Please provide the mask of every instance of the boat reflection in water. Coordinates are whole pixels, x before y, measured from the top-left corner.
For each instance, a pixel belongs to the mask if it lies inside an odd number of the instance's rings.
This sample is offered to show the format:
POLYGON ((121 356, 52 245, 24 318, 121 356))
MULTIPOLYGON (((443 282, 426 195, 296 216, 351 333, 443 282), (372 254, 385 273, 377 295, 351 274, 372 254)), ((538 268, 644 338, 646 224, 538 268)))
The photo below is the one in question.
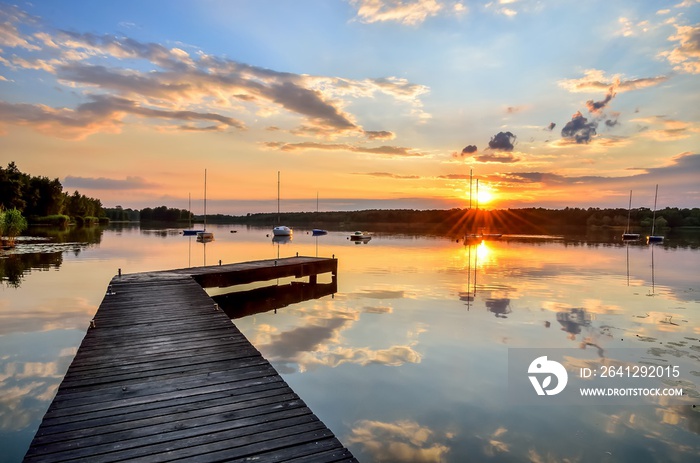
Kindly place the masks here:
POLYGON ((497 318, 509 318, 506 316, 512 312, 510 306, 510 298, 488 298, 485 303, 488 311, 493 313, 497 318))
POLYGON ((292 235, 276 235, 272 237, 272 242, 276 244, 287 244, 291 242, 292 240, 292 235))
POLYGON ((568 333, 571 340, 575 339, 576 335, 581 334, 582 328, 591 326, 591 316, 582 308, 573 308, 567 312, 563 311, 557 313, 556 317, 558 322, 562 325, 562 330, 568 333))

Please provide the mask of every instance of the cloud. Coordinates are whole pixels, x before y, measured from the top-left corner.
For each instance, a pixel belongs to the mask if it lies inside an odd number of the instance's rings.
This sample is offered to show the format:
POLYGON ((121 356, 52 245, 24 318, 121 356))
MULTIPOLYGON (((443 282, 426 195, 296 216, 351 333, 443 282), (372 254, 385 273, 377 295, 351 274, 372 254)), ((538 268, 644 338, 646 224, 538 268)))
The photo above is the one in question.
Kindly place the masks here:
POLYGON ((592 100, 588 100, 586 103, 587 109, 588 107, 589 112, 593 113, 597 113, 601 112, 604 107, 611 101, 616 94, 614 90, 614 86, 611 86, 608 90, 608 92, 603 100, 596 102, 592 100))
POLYGON ((93 101, 83 104, 78 107, 78 111, 85 111, 95 115, 102 115, 109 116, 115 113, 124 113, 142 116, 148 118, 158 118, 188 121, 198 121, 217 122, 224 126, 241 129, 245 128, 243 123, 233 118, 214 113, 205 113, 185 110, 171 111, 143 107, 139 103, 127 99, 107 96, 96 95, 90 97, 93 101))
POLYGON ((411 157, 416 157, 427 156, 423 153, 417 152, 410 148, 389 146, 369 147, 358 146, 341 143, 329 143, 307 142, 293 143, 271 142, 265 142, 265 146, 287 152, 311 150, 321 150, 332 151, 341 150, 359 153, 370 154, 376 154, 388 156, 411 157))
POLYGON ((349 444, 361 445, 367 453, 371 455, 373 461, 384 462, 388 461, 425 463, 430 462, 444 461, 446 455, 450 450, 448 446, 440 442, 448 436, 439 436, 429 428, 419 425, 416 421, 402 420, 394 422, 386 422, 367 420, 362 420, 354 424, 351 433, 347 438, 349 444))
POLYGON ((377 177, 397 179, 419 179, 422 177, 415 175, 403 175, 395 174, 387 172, 371 172, 367 173, 353 173, 356 175, 364 175, 377 177))
POLYGON ((665 116, 652 116, 654 117, 639 118, 631 119, 634 122, 645 124, 642 128, 640 136, 657 141, 670 141, 684 139, 689 137, 696 133, 700 133, 700 128, 698 125, 683 121, 668 118, 665 116))
POLYGON ((565 125, 561 132, 561 136, 567 139, 575 141, 578 144, 589 143, 596 134, 597 122, 593 121, 589 122, 579 111, 572 116, 572 120, 565 125))
POLYGON ((318 325, 300 326, 288 331, 272 335, 270 344, 264 347, 266 355, 276 361, 283 361, 287 362, 296 361, 300 353, 317 350, 321 344, 325 344, 338 337, 338 332, 351 321, 343 317, 339 317, 328 320, 324 320, 322 325, 318 325))
POLYGON ((503 151, 512 151, 514 148, 514 143, 517 137, 513 133, 509 132, 500 132, 489 140, 489 148, 494 150, 503 151))
POLYGON ((644 169, 640 167, 640 170, 645 170, 651 175, 672 175, 681 174, 692 177, 700 170, 700 153, 696 153, 684 152, 672 157, 665 166, 644 169))
POLYGON ((543 129, 547 131, 551 131, 556 127, 556 123, 552 122, 549 125, 543 129))
POLYGON ((584 70, 584 77, 577 79, 566 79, 558 82, 559 86, 573 93, 597 93, 603 90, 609 90, 612 86, 617 93, 622 92, 646 88, 658 85, 668 80, 669 76, 663 76, 640 78, 626 78, 619 74, 614 75, 611 77, 606 77, 603 71, 594 69, 584 70))
POLYGON ((500 177, 512 183, 541 183, 549 185, 557 185, 577 182, 581 180, 578 178, 569 180, 569 178, 558 174, 539 172, 523 172, 521 173, 512 173, 504 174, 500 177))
MULTIPOLYGON (((21 57, 13 55, 10 62, 2 57, 4 65, 42 71, 52 74, 60 84, 71 88, 78 94, 99 93, 106 97, 130 100, 141 115, 150 110, 151 118, 167 119, 166 113, 183 115, 206 114, 219 121, 209 125, 182 124, 177 129, 189 131, 213 131, 231 127, 242 128, 244 123, 234 118, 232 114, 253 114, 265 118, 285 113, 298 116, 302 121, 290 134, 327 138, 343 135, 364 135, 371 139, 394 139, 393 133, 385 130, 364 131, 353 115, 344 109, 351 99, 362 98, 372 99, 379 93, 410 106, 410 114, 420 120, 430 117, 424 110, 420 97, 430 90, 425 86, 411 83, 407 79, 390 76, 372 79, 354 80, 330 76, 315 76, 281 72, 242 63, 202 52, 191 54, 181 48, 143 42, 124 36, 63 31, 49 33, 41 31, 19 35, 18 24, 27 28, 36 27, 18 8, 3 9, 0 33, 0 43, 12 48, 29 50, 21 57)), ((64 137, 80 139, 97 132, 117 133, 123 118, 115 117, 113 123, 71 124, 70 134, 61 134, 49 129, 43 120, 33 128, 42 132, 64 137)), ((65 118, 77 114, 80 109, 42 107, 44 113, 63 113, 65 118)), ((30 126, 36 125, 26 117, 21 123, 30 126)), ((55 121, 47 125, 62 125, 55 121)))
POLYGON ((634 167, 630 169, 639 173, 627 176, 569 176, 548 172, 513 172, 494 175, 490 180, 494 181, 521 184, 529 184, 538 183, 544 186, 579 185, 585 187, 602 187, 613 188, 622 183, 626 185, 659 183, 665 179, 672 179, 676 182, 688 182, 695 183, 696 172, 700 171, 700 154, 685 152, 672 157, 665 165, 657 167, 634 167))
POLYGON ((478 151, 477 147, 474 145, 467 145, 466 147, 461 150, 461 152, 454 152, 452 153, 452 157, 456 159, 463 159, 470 156, 478 151))
POLYGON ((123 180, 106 178, 104 177, 95 178, 66 176, 63 183, 65 187, 73 189, 110 190, 154 189, 159 187, 158 185, 147 181, 144 178, 136 176, 128 176, 123 180))
MULTIPOLYGON (((421 355, 413 349, 412 345, 395 345, 379 349, 346 347, 341 344, 343 330, 350 328, 355 321, 359 319, 360 313, 354 310, 337 310, 318 307, 298 310, 304 319, 304 324, 281 333, 265 324, 259 328, 256 341, 264 355, 284 371, 295 371, 297 367, 301 372, 321 366, 334 368, 344 363, 351 363, 363 366, 374 364, 398 366, 408 363, 421 363, 421 355)), ((384 313, 392 310, 383 308, 370 311, 384 313)))
POLYGON ((16 48, 20 48, 28 50, 37 50, 41 48, 36 45, 31 43, 24 38, 15 25, 18 23, 33 23, 37 20, 21 10, 16 6, 3 3, 0 9, 0 47, 16 48))
POLYGON ((676 25, 676 34, 669 37, 668 40, 678 42, 678 45, 670 51, 662 52, 660 56, 665 57, 670 63, 674 65, 674 70, 694 74, 700 74, 700 23, 692 26, 682 26, 676 25))
POLYGON ((391 140, 395 139, 395 133, 388 131, 365 131, 364 133, 369 140, 391 140))
POLYGON ((474 160, 478 162, 485 163, 512 163, 519 162, 520 158, 516 156, 511 153, 508 154, 500 152, 501 153, 485 153, 480 155, 474 156, 474 160))
POLYGON ((279 104, 290 111, 305 115, 310 118, 314 125, 332 130, 343 131, 357 129, 357 126, 351 121, 349 116, 328 102, 324 101, 320 92, 303 87, 291 82, 282 82, 282 83, 271 85, 269 94, 274 102, 279 104))
POLYGON ((509 114, 514 114, 519 113, 527 109, 527 107, 525 106, 509 106, 506 108, 506 112, 509 114))
POLYGON ((150 119, 165 119, 179 121, 214 122, 220 131, 230 127, 244 129, 243 123, 235 119, 214 113, 203 113, 192 111, 169 111, 144 107, 134 101, 122 98, 100 95, 92 95, 88 98, 92 101, 79 105, 76 109, 62 108, 53 108, 43 105, 15 104, 0 101, 0 125, 12 125, 29 126, 41 133, 62 138, 79 140, 98 132, 118 133, 123 125, 123 120, 126 115, 132 115, 150 119))
POLYGON ((361 21, 366 23, 385 22, 396 22, 406 25, 416 25, 422 23, 429 17, 437 15, 443 8, 442 2, 437 0, 351 0, 351 4, 357 8, 357 16, 361 21))
POLYGON ((55 68, 57 78, 61 81, 70 85, 83 84, 106 91, 113 91, 120 95, 133 98, 140 97, 155 104, 159 101, 193 100, 197 98, 196 81, 178 81, 172 76, 168 77, 158 72, 147 74, 138 71, 109 68, 101 65, 91 65, 83 63, 70 63, 55 68))
POLYGON ((86 111, 74 110, 66 108, 52 108, 44 105, 14 104, 0 101, 0 130, 9 125, 28 126, 41 133, 62 138, 79 140, 97 132, 110 133, 118 133, 121 128, 121 122, 116 119, 105 118, 97 119, 86 111))
POLYGON ((170 105, 179 101, 203 102, 209 90, 215 94, 228 90, 235 92, 237 100, 244 96, 245 100, 276 104, 289 111, 306 117, 310 126, 324 132, 331 131, 354 131, 359 129, 348 114, 324 99, 321 92, 303 86, 291 81, 274 82, 268 85, 262 85, 250 79, 241 80, 238 76, 217 77, 199 72, 184 71, 177 74, 156 72, 146 74, 129 70, 110 69, 103 66, 96 66, 79 63, 75 63, 57 68, 57 77, 63 81, 93 85, 105 90, 111 90, 132 97, 144 96, 151 105, 163 104, 158 100, 163 100, 170 105))
POLYGON ((143 43, 129 37, 122 36, 120 37, 108 34, 100 35, 89 33, 82 33, 70 31, 60 31, 52 36, 44 33, 41 37, 45 44, 63 50, 77 51, 81 53, 80 58, 106 55, 120 59, 143 59, 151 62, 164 69, 175 70, 182 70, 188 67, 193 68, 195 64, 189 54, 180 48, 168 48, 156 43, 143 43))
POLYGON ((628 18, 624 17, 619 17, 618 22, 619 26, 615 29, 617 30, 616 35, 621 35, 625 37, 630 37, 635 36, 649 32, 652 27, 650 21, 646 20, 640 21, 636 23, 632 20, 628 18))
POLYGON ((426 86, 412 83, 406 79, 394 77, 388 77, 384 78, 380 78, 368 79, 367 82, 387 95, 391 95, 397 98, 403 98, 411 100, 418 96, 426 93, 430 90, 426 86))
POLYGON ((488 2, 484 5, 486 9, 492 8, 498 14, 509 17, 515 17, 518 13, 513 7, 517 0, 500 0, 488 2), (508 6, 502 6, 504 5, 510 5, 508 6))

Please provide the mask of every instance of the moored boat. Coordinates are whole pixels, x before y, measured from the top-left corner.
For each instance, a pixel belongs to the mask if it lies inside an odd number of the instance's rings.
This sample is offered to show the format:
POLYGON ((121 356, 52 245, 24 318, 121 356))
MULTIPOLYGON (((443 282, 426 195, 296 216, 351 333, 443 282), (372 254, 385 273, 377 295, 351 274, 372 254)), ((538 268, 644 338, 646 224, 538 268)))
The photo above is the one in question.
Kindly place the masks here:
MULTIPOLYGON (((293 232, 291 228, 283 225, 278 225, 273 228, 273 236, 291 236, 293 232)), ((278 213, 278 224, 280 221, 280 172, 278 171, 278 193, 277 197, 278 213)))
POLYGON ((273 235, 276 236, 291 236, 293 232, 294 231, 290 228, 286 226, 277 226, 273 228, 273 235))
POLYGON ((197 233, 197 241, 200 242, 205 243, 209 242, 214 241, 214 234, 211 232, 202 231, 197 233))
POLYGON ((355 231, 349 238, 351 241, 364 242, 370 241, 372 237, 369 233, 361 231, 355 231))
POLYGON ((195 236, 199 233, 204 231, 205 230, 192 229, 192 225, 191 202, 191 195, 188 195, 188 206, 189 228, 187 229, 182 232, 183 236, 195 236))
POLYGON ((630 224, 631 210, 632 190, 630 190, 630 194, 628 210, 628 215, 627 226, 625 231, 622 235, 622 241, 635 241, 640 238, 640 234, 636 233, 630 233, 630 224))
POLYGON ((484 239, 483 235, 478 233, 472 233, 464 235, 463 240, 463 244, 465 245, 479 243, 484 239))
POLYGON ((663 235, 655 235, 655 216, 657 204, 658 190, 658 183, 656 186, 655 197, 654 208, 653 212, 652 225, 651 234, 647 238, 647 244, 656 244, 661 243, 665 240, 663 235))
POLYGON ((214 241, 214 233, 206 231, 207 219, 207 208, 206 210, 207 202, 207 171, 205 168, 204 185, 204 227, 202 231, 197 231, 196 234, 198 242, 205 243, 209 242, 214 241))

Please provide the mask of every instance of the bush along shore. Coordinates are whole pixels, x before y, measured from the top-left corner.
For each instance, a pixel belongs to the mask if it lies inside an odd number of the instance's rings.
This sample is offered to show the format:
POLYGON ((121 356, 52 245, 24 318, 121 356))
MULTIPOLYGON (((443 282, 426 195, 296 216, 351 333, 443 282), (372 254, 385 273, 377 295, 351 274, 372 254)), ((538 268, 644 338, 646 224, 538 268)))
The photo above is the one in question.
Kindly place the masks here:
POLYGON ((105 211, 99 199, 87 197, 76 190, 71 194, 63 191, 63 186, 57 178, 52 180, 47 177, 34 176, 21 172, 15 162, 10 162, 6 168, 0 167, 0 211, 17 211, 28 224, 64 227, 72 223, 79 225, 88 225, 100 223, 108 223, 105 211))

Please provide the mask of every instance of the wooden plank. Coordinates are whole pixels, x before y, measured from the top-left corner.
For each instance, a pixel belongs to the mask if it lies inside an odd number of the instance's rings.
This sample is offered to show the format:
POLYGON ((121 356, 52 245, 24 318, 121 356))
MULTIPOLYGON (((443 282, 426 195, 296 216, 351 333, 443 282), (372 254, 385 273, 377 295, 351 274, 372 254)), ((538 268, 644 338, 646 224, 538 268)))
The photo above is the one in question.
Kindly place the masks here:
MULTIPOLYGON (((158 435, 156 439, 152 439, 142 446, 116 449, 105 448, 105 453, 100 456, 100 461, 106 462, 115 461, 137 461, 141 459, 148 461, 168 461, 173 459, 172 455, 182 454, 194 445, 200 449, 212 445, 216 445, 224 435, 229 440, 246 437, 264 432, 273 432, 301 426, 315 425, 319 426, 318 421, 304 409, 292 409, 275 415, 278 419, 267 421, 261 421, 259 417, 247 418, 229 421, 215 429, 209 428, 203 429, 201 434, 195 435, 188 433, 186 438, 181 438, 185 433, 173 433, 169 435, 158 435)), ((197 456, 193 460, 197 460, 201 457, 197 456)))
MULTIPOLYGON (((109 406, 97 407, 91 406, 78 408, 74 414, 67 416, 62 413, 46 414, 43 423, 46 427, 39 430, 37 436, 52 432, 50 426, 63 426, 70 427, 69 423, 79 423, 106 418, 112 422, 119 422, 121 416, 139 412, 149 412, 164 408, 171 407, 175 410, 181 406, 186 406, 202 402, 224 398, 235 400, 239 395, 244 396, 251 393, 267 390, 287 388, 288 386, 278 377, 269 377, 262 381, 256 378, 244 380, 234 383, 225 383, 197 389, 194 393, 183 394, 178 391, 161 395, 154 400, 132 399, 109 403, 109 406)), ((76 429, 83 425, 75 424, 76 429)))
POLYGON ((258 378, 264 378, 277 374, 270 364, 261 362, 251 365, 243 365, 239 368, 224 371, 208 373, 201 373, 181 378, 160 380, 157 376, 151 380, 123 386, 106 385, 99 390, 99 394, 92 390, 75 392, 69 389, 60 390, 49 408, 65 408, 69 410, 74 407, 89 404, 96 404, 106 402, 110 403, 125 398, 156 396, 160 393, 179 391, 183 392, 205 386, 243 379, 258 378))
POLYGON ((258 384, 247 387, 231 388, 209 392, 165 399, 134 405, 125 403, 118 407, 102 410, 95 410, 71 416, 69 420, 64 416, 55 417, 47 417, 41 435, 37 434, 37 439, 51 434, 126 422, 156 415, 161 416, 167 413, 178 413, 190 410, 197 410, 209 407, 215 407, 222 403, 226 404, 246 401, 264 397, 269 397, 292 394, 289 388, 285 383, 278 381, 265 384, 258 384))
POLYGON ((205 410, 221 405, 248 401, 266 397, 285 396, 292 394, 287 386, 282 382, 254 386, 244 389, 228 390, 155 402, 143 405, 123 407, 106 411, 80 415, 79 420, 68 422, 48 419, 41 435, 37 435, 37 443, 41 442, 41 437, 59 433, 71 432, 107 426, 155 416, 163 416, 168 413, 173 414, 196 410, 205 410))
POLYGON ((207 284, 226 285, 250 279, 311 276, 318 272, 332 272, 335 283, 337 260, 296 257, 292 258, 118 276, 114 277, 87 333, 25 457, 25 461, 162 461, 184 459, 203 461, 225 461, 251 458, 260 461, 355 461, 352 455, 289 387, 270 364, 233 324, 195 280, 207 284))
MULTIPOLYGON (((199 436, 219 433, 239 425, 238 420, 247 419, 246 424, 262 422, 270 422, 270 415, 279 415, 281 411, 296 410, 286 415, 312 415, 300 399, 280 401, 259 399, 265 403, 246 408, 246 404, 231 404, 213 409, 206 414, 191 412, 154 417, 138 421, 115 424, 102 430, 97 428, 92 432, 88 429, 78 432, 53 434, 53 438, 64 437, 59 443, 48 438, 44 445, 38 443, 36 455, 48 455, 58 453, 64 458, 85 458, 104 453, 112 452, 116 449, 139 448, 152 443, 173 440, 180 440, 193 436, 199 436)), ((144 452, 142 448, 139 453, 143 454, 153 452, 144 452)))

